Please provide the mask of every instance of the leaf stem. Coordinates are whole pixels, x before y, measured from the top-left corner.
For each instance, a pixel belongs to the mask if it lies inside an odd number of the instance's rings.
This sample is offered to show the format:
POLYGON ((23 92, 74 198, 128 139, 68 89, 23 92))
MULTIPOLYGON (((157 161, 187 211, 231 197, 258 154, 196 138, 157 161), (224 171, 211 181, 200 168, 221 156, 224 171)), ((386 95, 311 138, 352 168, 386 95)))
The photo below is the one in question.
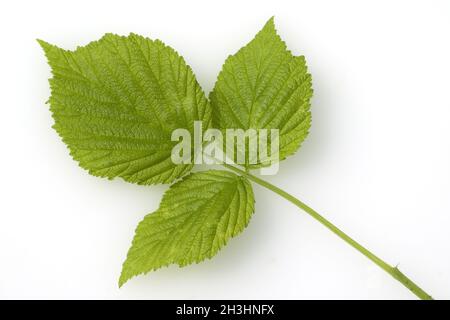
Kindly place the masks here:
POLYGON ((434 299, 398 269, 398 268, 390 265, 361 245, 321 215, 304 203, 290 194, 262 179, 240 169, 228 164, 223 163, 223 166, 241 175, 246 177, 250 180, 276 193, 292 203, 304 211, 331 231, 351 246, 357 250, 402 284, 418 297, 423 300, 432 300, 434 299))

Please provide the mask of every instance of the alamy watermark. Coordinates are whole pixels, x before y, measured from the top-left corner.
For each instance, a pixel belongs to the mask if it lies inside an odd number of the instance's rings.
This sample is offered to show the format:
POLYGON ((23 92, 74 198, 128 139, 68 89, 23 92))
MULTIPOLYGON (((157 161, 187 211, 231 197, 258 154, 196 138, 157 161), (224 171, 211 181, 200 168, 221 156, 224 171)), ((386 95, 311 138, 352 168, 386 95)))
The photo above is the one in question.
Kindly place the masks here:
POLYGON ((273 175, 278 172, 279 164, 279 129, 229 129, 221 130, 209 128, 203 132, 202 121, 194 121, 193 138, 190 131, 183 128, 176 129, 172 132, 171 141, 179 141, 173 148, 171 154, 171 160, 176 164, 236 164, 244 166, 247 168, 259 168, 262 175, 273 175))

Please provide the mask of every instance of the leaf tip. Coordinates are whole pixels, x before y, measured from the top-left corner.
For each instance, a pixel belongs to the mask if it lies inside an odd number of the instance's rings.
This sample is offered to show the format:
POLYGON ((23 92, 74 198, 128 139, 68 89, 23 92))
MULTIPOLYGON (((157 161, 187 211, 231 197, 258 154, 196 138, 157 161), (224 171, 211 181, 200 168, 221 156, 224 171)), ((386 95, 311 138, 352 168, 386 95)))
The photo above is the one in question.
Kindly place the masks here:
POLYGON ((48 58, 49 62, 52 56, 59 48, 41 39, 36 39, 36 40, 43 50, 45 55, 48 58))
POLYGON ((119 278, 118 284, 119 290, 129 279, 129 278, 125 273, 123 269, 119 278))
POLYGON ((36 39, 36 40, 43 50, 46 51, 52 46, 47 42, 41 39, 36 39))
POLYGON ((270 17, 268 21, 266 23, 264 27, 264 29, 266 28, 270 28, 275 29, 274 16, 270 17))

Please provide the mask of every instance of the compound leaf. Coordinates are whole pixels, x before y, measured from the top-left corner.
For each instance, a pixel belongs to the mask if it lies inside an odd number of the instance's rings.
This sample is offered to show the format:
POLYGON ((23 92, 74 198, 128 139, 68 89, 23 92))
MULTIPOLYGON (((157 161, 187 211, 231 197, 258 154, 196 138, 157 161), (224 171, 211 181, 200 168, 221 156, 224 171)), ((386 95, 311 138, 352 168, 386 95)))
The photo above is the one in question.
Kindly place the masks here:
POLYGON ((69 148, 74 159, 93 175, 108 178, 120 177, 129 182, 143 184, 168 183, 185 174, 193 167, 189 164, 177 165, 172 162, 170 157, 172 148, 177 142, 171 142, 171 132, 177 128, 185 128, 192 132, 194 120, 203 120, 205 130, 211 119, 211 108, 191 69, 178 53, 158 40, 154 41, 134 34, 125 37, 107 33, 103 38, 73 51, 64 50, 40 40, 40 44, 44 50, 52 69, 50 106, 55 122, 54 127, 69 148))
POLYGON ((177 264, 181 266, 202 261, 213 256, 227 243, 228 239, 237 235, 247 226, 254 210, 254 200, 252 188, 246 178, 227 171, 211 170, 191 174, 173 185, 165 194, 157 211, 146 216, 138 225, 135 236, 123 267, 119 282, 120 286, 134 276, 151 271, 170 264, 177 264))
POLYGON ((273 18, 271 18, 253 40, 225 61, 214 88, 210 95, 210 99, 213 110, 213 125, 220 129, 232 128, 251 129, 279 129, 280 160, 296 152, 307 135, 311 123, 310 104, 312 93, 311 75, 307 71, 305 60, 303 56, 295 56, 287 49, 285 44, 277 34, 275 28, 273 18))

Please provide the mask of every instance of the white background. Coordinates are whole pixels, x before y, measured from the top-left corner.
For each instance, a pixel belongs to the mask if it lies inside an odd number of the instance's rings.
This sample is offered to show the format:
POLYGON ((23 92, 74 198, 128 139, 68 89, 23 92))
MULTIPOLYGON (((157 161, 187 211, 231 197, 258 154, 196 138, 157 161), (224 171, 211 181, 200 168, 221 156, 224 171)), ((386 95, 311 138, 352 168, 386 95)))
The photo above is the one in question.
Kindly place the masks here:
POLYGON ((146 187, 92 177, 75 163, 53 129, 51 115, 45 102, 49 95, 48 79, 50 71, 36 38, 70 49, 101 37, 105 32, 124 34, 132 32, 163 40, 178 50, 192 67, 205 91, 209 93, 225 58, 248 42, 271 16, 275 15, 277 28, 291 50, 306 57, 314 81, 313 122, 310 135, 300 151, 282 163, 280 173, 267 179, 302 199, 391 264, 398 264, 402 270, 436 298, 450 299, 450 1, 320 1, 156 1, 4 1, 0 6, 0 135, 1 139, 0 212, 0 298, 68 298, 169 299, 173 298, 326 299, 414 299, 413 295, 360 254, 291 204, 256 185, 256 212, 247 230, 228 244, 213 260, 181 269, 174 266, 132 280, 120 290, 116 283, 137 223, 157 206, 166 186, 146 187))

